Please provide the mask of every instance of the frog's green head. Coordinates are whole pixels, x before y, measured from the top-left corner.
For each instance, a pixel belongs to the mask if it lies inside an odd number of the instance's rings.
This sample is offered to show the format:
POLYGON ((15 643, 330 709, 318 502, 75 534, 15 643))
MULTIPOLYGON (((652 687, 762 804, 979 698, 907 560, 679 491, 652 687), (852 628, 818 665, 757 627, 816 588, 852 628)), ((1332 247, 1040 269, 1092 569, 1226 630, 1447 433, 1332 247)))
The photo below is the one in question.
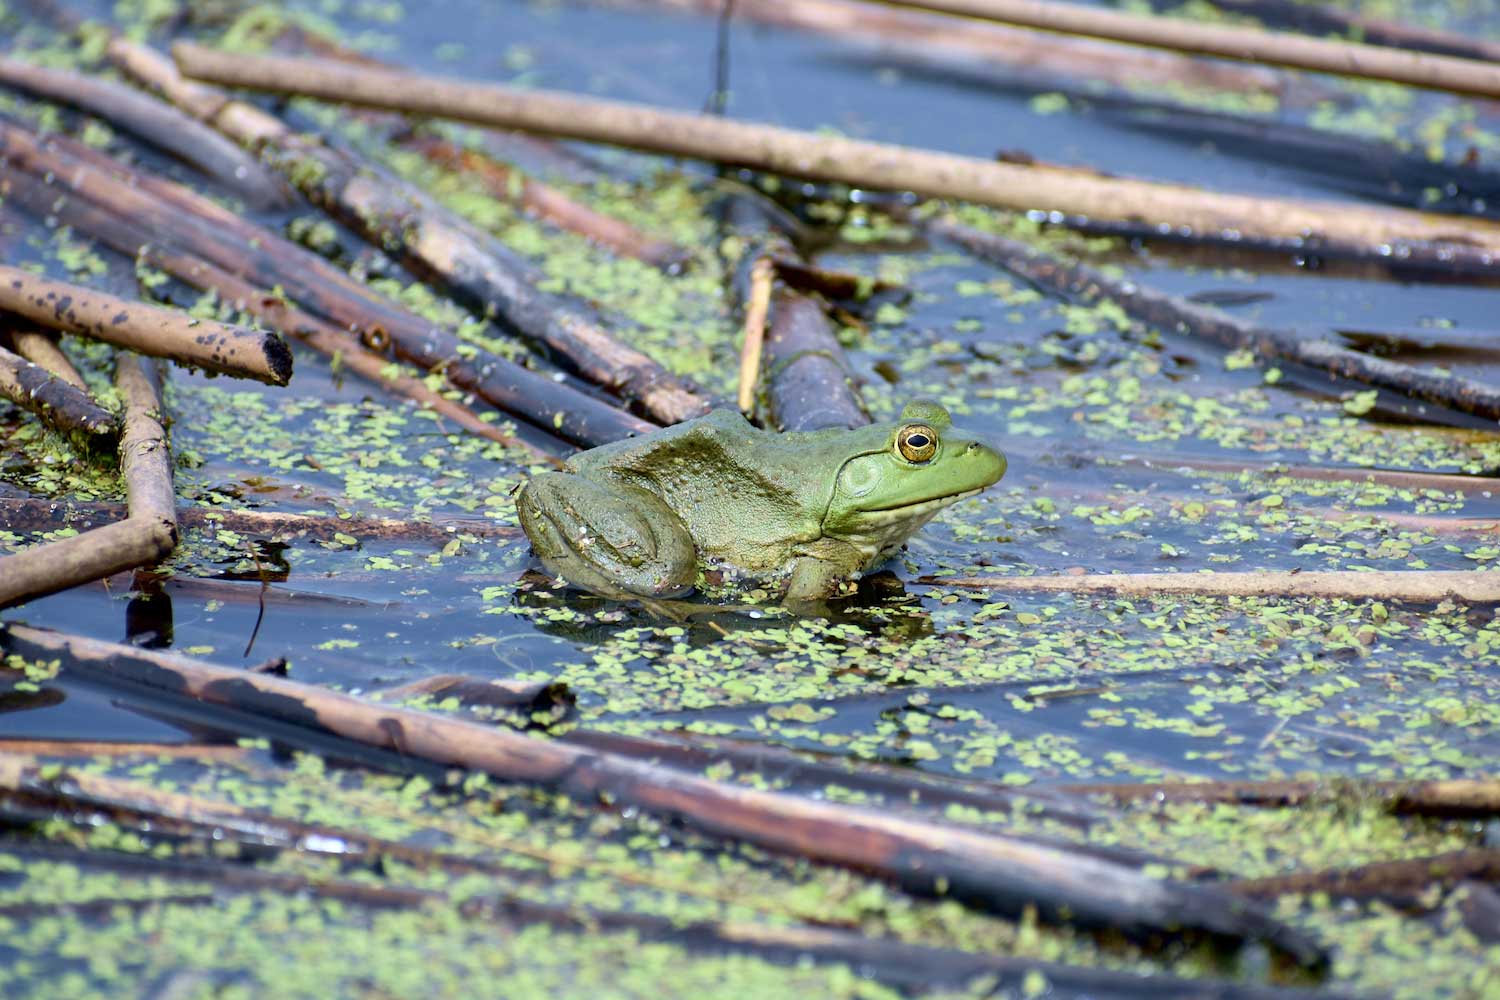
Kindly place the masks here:
POLYGON ((840 467, 823 527, 825 534, 883 550, 893 548, 947 506, 976 493, 1000 480, 1007 468, 1006 458, 987 444, 954 431, 949 413, 932 401, 915 401, 906 406, 898 423, 884 427, 873 427, 854 432, 858 445, 840 467))

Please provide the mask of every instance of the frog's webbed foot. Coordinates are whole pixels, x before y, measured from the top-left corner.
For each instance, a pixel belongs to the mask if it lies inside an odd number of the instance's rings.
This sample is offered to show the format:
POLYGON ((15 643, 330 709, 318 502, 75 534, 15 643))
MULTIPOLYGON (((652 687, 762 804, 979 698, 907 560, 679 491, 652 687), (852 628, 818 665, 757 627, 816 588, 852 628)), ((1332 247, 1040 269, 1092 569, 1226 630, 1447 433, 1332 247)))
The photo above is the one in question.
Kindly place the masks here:
POLYGON ((606 596, 672 597, 691 591, 696 575, 696 559, 692 539, 681 520, 658 496, 643 490, 608 487, 572 473, 549 472, 533 477, 518 496, 517 507, 521 524, 547 570, 575 585, 606 596))

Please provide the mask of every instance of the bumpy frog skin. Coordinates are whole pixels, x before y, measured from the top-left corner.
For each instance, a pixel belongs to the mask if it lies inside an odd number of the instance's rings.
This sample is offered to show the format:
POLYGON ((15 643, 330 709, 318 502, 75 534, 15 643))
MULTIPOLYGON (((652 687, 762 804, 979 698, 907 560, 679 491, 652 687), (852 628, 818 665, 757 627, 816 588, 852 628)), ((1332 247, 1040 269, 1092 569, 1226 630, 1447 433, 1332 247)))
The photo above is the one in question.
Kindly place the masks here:
POLYGON ((1006 470, 1006 458, 986 444, 953 432, 948 412, 934 402, 909 403, 897 423, 855 429, 780 434, 755 428, 727 408, 646 436, 599 447, 573 456, 565 472, 546 472, 531 479, 516 499, 521 524, 547 570, 573 584, 607 596, 674 597, 692 590, 700 565, 728 567, 769 582, 786 578, 788 601, 813 601, 833 594, 842 580, 855 577, 886 559, 940 510, 997 482, 1006 470))

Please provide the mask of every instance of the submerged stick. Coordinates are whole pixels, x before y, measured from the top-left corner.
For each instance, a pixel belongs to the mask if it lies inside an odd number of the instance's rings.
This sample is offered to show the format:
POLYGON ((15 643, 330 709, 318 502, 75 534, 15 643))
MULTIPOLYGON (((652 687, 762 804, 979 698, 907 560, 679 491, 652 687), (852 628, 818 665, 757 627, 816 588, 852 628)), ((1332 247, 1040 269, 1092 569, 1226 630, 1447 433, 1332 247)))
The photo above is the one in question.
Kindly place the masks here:
POLYGON ((1150 878, 1125 866, 999 834, 962 830, 831 803, 752 789, 507 731, 365 700, 282 679, 204 664, 186 658, 9 624, 0 633, 6 651, 28 657, 66 657, 66 669, 117 683, 167 690, 205 702, 250 711, 305 730, 310 737, 331 731, 347 739, 434 764, 462 766, 509 780, 540 784, 585 801, 606 794, 616 805, 654 812, 710 835, 743 839, 769 849, 878 874, 922 895, 950 895, 995 912, 1014 915, 1031 906, 1046 918, 1148 938, 1200 933, 1228 941, 1263 940, 1302 965, 1322 967, 1326 960, 1321 948, 1298 932, 1216 890, 1150 878))
POLYGON ((115 416, 95 402, 89 394, 43 368, 0 346, 0 395, 34 414, 56 430, 99 439, 112 438, 119 428, 115 416))
POLYGON ((966 226, 946 217, 925 222, 921 228, 935 238, 953 241, 976 256, 1003 268, 1067 300, 1089 304, 1109 299, 1134 318, 1168 332, 1185 334, 1232 349, 1248 349, 1262 359, 1288 362, 1488 420, 1500 420, 1500 386, 1423 370, 1344 348, 1327 340, 1309 339, 1293 331, 1251 325, 1210 307, 1200 306, 1129 281, 1113 279, 1086 265, 1066 263, 1021 242, 966 226))
POLYGON ((1416 902, 1414 897, 1435 885, 1450 888, 1467 879, 1492 882, 1500 878, 1500 848, 1472 848, 1442 854, 1394 861, 1376 862, 1351 868, 1306 872, 1231 881, 1222 885, 1227 891, 1250 898, 1267 899, 1293 894, 1323 893, 1335 898, 1392 898, 1404 902, 1416 902))
POLYGON ((1400 600, 1418 602, 1438 602, 1448 598, 1471 603, 1500 602, 1500 572, 1478 570, 1468 571, 1415 570, 1411 571, 1321 571, 1299 572, 1268 571, 1248 572, 1107 574, 922 578, 922 583, 1005 592, 1115 593, 1145 597, 1171 594, 1232 597, 1301 597, 1358 600, 1400 600))
POLYGON ((256 159, 218 133, 169 104, 135 90, 98 77, 33 65, 0 55, 0 83, 81 108, 203 170, 222 185, 246 198, 253 208, 268 209, 286 205, 287 189, 256 159))
POLYGON ((57 342, 57 334, 52 331, 43 332, 26 328, 7 328, 0 323, 0 341, 8 338, 15 353, 40 366, 59 379, 80 390, 87 391, 87 387, 82 377, 57 342))
POLYGON ((134 355, 122 351, 116 356, 116 385, 125 405, 123 429, 120 439, 121 468, 126 482, 129 515, 125 520, 61 540, 40 545, 0 558, 0 607, 43 596, 122 571, 157 562, 170 554, 178 542, 171 463, 160 415, 160 390, 155 374, 134 355))
POLYGON ((894 5, 1148 47, 1396 83, 1480 97, 1500 97, 1500 68, 1477 60, 1405 51, 1339 40, 1321 39, 1243 26, 1215 24, 1156 15, 1140 15, 1048 0, 881 0, 894 5))
POLYGON ((285 343, 274 334, 193 318, 185 313, 129 301, 87 288, 42 277, 22 269, 0 265, 0 307, 44 326, 93 337, 122 347, 222 374, 253 379, 273 385, 287 385, 292 373, 292 357, 285 343))
POLYGON ((908 189, 927 196, 959 199, 1004 208, 1051 211, 1101 220, 1142 220, 1216 234, 1233 243, 1257 238, 1304 243, 1312 234, 1384 256, 1409 245, 1443 244, 1443 251, 1478 268, 1494 269, 1500 250, 1500 225, 1481 220, 1438 216, 1406 210, 1215 193, 1178 185, 1086 175, 829 136, 549 92, 282 57, 234 54, 179 42, 172 50, 185 74, 221 84, 435 116, 752 167, 791 176, 850 183, 865 188, 908 189))

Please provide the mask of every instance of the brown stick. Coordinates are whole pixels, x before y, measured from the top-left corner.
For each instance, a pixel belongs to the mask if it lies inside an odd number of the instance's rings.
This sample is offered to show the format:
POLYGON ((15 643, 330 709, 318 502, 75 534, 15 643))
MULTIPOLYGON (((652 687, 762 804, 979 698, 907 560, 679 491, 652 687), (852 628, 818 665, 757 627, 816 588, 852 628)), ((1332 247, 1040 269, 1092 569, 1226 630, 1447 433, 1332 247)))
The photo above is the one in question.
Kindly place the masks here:
POLYGON ((1242 26, 1220 25, 1170 17, 1141 15, 1044 0, 882 0, 900 6, 1044 30, 1189 53, 1398 83, 1480 97, 1500 97, 1500 68, 1476 60, 1417 53, 1350 42, 1320 39, 1242 26))
POLYGON ((1226 890, 1246 897, 1268 899, 1291 894, 1325 893, 1336 898, 1368 898, 1393 897, 1404 902, 1434 885, 1450 887, 1466 879, 1489 881, 1500 879, 1500 848, 1476 848, 1420 858, 1373 863, 1352 868, 1290 874, 1222 883, 1226 890))
POLYGON ((421 270, 443 282, 453 294, 481 316, 498 316, 522 335, 555 351, 589 380, 640 404, 646 415, 668 424, 704 414, 711 402, 646 355, 616 340, 600 325, 563 300, 538 289, 543 276, 525 260, 407 184, 324 145, 303 140, 283 124, 260 113, 242 113, 222 95, 207 115, 205 88, 184 84, 168 62, 153 53, 137 53, 129 65, 132 74, 152 73, 149 82, 182 106, 238 141, 258 149, 309 197, 379 246, 397 249, 421 270))
POLYGON ((1315 571, 1298 573, 1274 571, 1242 572, 1113 574, 923 578, 920 582, 949 586, 1007 592, 1116 593, 1141 596, 1181 595, 1349 599, 1389 599, 1419 602, 1435 602, 1451 599, 1473 603, 1500 602, 1500 571, 1315 571))
POLYGON ((1322 949, 1290 928, 1215 891, 1149 878, 1119 865, 1006 836, 951 828, 830 803, 751 789, 520 734, 360 699, 287 680, 202 664, 182 656, 152 652, 9 624, 0 633, 6 651, 29 657, 65 657, 68 670, 121 683, 168 690, 213 704, 230 704, 306 728, 310 736, 321 731, 433 763, 462 766, 511 780, 538 783, 586 801, 605 793, 621 807, 634 807, 677 819, 706 834, 745 839, 774 850, 880 874, 923 894, 942 892, 998 912, 1014 914, 1033 906, 1044 916, 1140 937, 1200 932, 1230 940, 1262 939, 1304 965, 1324 964, 1322 949))
MULTIPOLYGON (((882 59, 907 64, 949 66, 973 63, 1014 73, 1030 73, 1052 78, 1103 80, 1125 89, 1151 82, 1231 92, 1279 93, 1285 89, 1286 77, 1273 70, 1192 58, 1159 51, 1146 51, 1070 37, 1032 32, 993 24, 958 21, 952 18, 844 0, 735 0, 734 18, 809 31, 870 47, 882 59)), ((664 6, 715 15, 722 10, 721 0, 654 0, 664 6)))
POLYGON ((57 342, 57 333, 50 331, 44 332, 27 328, 4 329, 0 326, 0 338, 8 337, 15 352, 77 389, 87 391, 87 387, 82 377, 57 342))
POLYGON ((1491 270, 1500 251, 1500 224, 1408 211, 1213 193, 1177 185, 1082 175, 725 120, 717 117, 665 112, 637 105, 572 97, 560 94, 282 57, 232 54, 180 42, 173 50, 185 74, 222 84, 392 109, 742 165, 790 175, 960 199, 998 207, 1058 211, 1097 220, 1146 220, 1208 232, 1234 232, 1237 238, 1304 242, 1310 233, 1386 255, 1395 247, 1433 242, 1453 245, 1443 250, 1491 270))
MULTIPOLYGON (((439 369, 455 385, 564 439, 591 446, 650 431, 656 426, 500 357, 459 344, 458 338, 376 294, 317 255, 251 223, 190 190, 165 179, 131 171, 86 146, 53 135, 46 140, 0 120, 0 159, 34 176, 62 184, 97 207, 128 216, 157 244, 194 254, 261 287, 280 287, 302 306, 363 335, 389 337, 400 356, 424 369, 439 369)), ((11 177, 0 177, 0 190, 18 185, 11 177)), ((46 212, 63 211, 52 198, 45 203, 46 212)))
POLYGON ((88 438, 111 439, 119 428, 114 415, 97 404, 89 394, 43 368, 0 346, 0 395, 35 414, 51 427, 65 433, 77 433, 88 438))
POLYGON ((0 558, 0 607, 63 590, 82 583, 159 561, 174 549, 178 540, 174 510, 171 460, 166 445, 166 433, 160 422, 160 398, 157 377, 135 356, 121 351, 116 358, 116 385, 125 405, 124 426, 120 441, 121 467, 126 482, 129 514, 126 520, 0 558))
POLYGON ((1438 29, 1365 15, 1326 4, 1304 4, 1289 0, 1214 0, 1214 6, 1222 10, 1248 15, 1269 24, 1292 28, 1304 34, 1348 33, 1371 45, 1408 49, 1494 62, 1500 61, 1500 44, 1484 39, 1438 29))
POLYGON ((772 261, 767 257, 759 257, 752 265, 750 275, 750 287, 745 310, 737 398, 738 408, 749 417, 755 409, 755 392, 760 373, 766 325, 775 273, 772 261))
POLYGON ((194 743, 180 744, 76 740, 20 739, 0 737, 0 755, 26 755, 36 757, 110 757, 155 757, 198 761, 215 760, 239 760, 251 752, 242 746, 194 743))
POLYGON ((547 185, 483 153, 432 135, 413 134, 397 139, 401 146, 419 152, 432 163, 475 179, 495 198, 515 204, 562 229, 581 235, 614 252, 665 269, 679 268, 692 256, 686 249, 649 235, 622 220, 603 214, 547 185))
POLYGON ((1248 349, 1264 360, 1281 360, 1490 420, 1500 420, 1500 387, 1456 376, 1441 375, 1353 351, 1324 340, 1308 339, 1293 331, 1254 326, 1214 309, 1187 302, 1135 283, 1111 278, 1083 264, 1068 264, 1020 242, 965 226, 949 218, 925 222, 922 229, 936 238, 950 240, 979 257, 1004 268, 1070 301, 1093 303, 1106 299, 1116 303, 1135 319, 1166 331, 1183 333, 1233 349, 1248 349))
POLYGON ((218 133, 161 100, 98 77, 33 65, 0 55, 0 83, 84 109, 200 168, 222 185, 244 197, 254 208, 267 209, 283 206, 288 202, 286 187, 258 161, 218 133))
POLYGON ((276 335, 190 317, 183 313, 120 299, 88 288, 48 279, 18 268, 0 265, 0 307, 48 327, 93 337, 132 350, 214 372, 248 378, 275 385, 286 385, 292 375, 292 357, 284 342, 276 335))
POLYGON ((1104 797, 1119 801, 1222 803, 1271 807, 1295 806, 1316 798, 1346 795, 1359 798, 1378 797, 1395 813, 1443 817, 1480 817, 1500 814, 1500 781, 1489 779, 1462 779, 1408 782, 1331 779, 1307 781, 1215 781, 1159 783, 1071 784, 1048 786, 1047 791, 1104 797))
POLYGON ((773 297, 773 312, 766 346, 767 366, 771 373, 765 394, 770 424, 780 431, 804 431, 834 428, 853 429, 871 422, 861 406, 839 344, 821 301, 782 287, 773 297))

